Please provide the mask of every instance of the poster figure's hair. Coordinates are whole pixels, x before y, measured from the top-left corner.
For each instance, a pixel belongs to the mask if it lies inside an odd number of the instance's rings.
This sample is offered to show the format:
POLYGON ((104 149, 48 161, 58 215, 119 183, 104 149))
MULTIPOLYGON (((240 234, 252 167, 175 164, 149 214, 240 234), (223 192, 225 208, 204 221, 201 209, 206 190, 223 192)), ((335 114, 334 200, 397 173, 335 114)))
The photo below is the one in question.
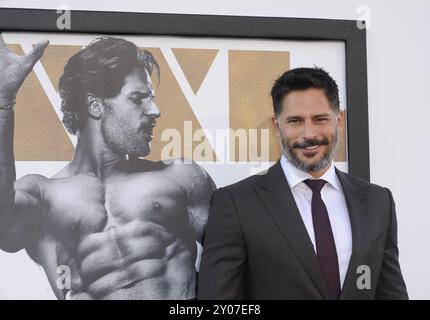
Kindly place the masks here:
POLYGON ((124 83, 126 76, 129 75, 134 67, 145 68, 151 76, 154 69, 157 71, 158 82, 160 78, 160 71, 158 63, 150 52, 146 50, 140 50, 131 42, 121 38, 105 37, 101 37, 96 39, 70 58, 65 67, 59 83, 59 92, 61 99, 61 110, 63 113, 63 122, 68 132, 72 134, 76 134, 87 117, 86 106, 86 99, 88 92, 102 99, 112 98, 119 93, 124 83))
POLYGON ((323 69, 316 66, 312 68, 297 68, 287 71, 276 80, 272 88, 271 93, 274 111, 275 115, 278 116, 282 111, 282 101, 290 92, 306 90, 312 88, 323 89, 332 109, 337 113, 340 109, 339 104, 339 94, 338 87, 334 79, 323 69))

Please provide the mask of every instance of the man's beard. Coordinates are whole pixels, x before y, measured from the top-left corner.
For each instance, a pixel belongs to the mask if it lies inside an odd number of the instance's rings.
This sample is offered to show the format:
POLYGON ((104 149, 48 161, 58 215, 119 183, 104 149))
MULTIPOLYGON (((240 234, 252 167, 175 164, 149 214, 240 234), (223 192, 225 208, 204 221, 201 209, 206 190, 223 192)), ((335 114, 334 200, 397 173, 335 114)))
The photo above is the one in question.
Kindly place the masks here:
POLYGON ((107 106, 106 111, 102 116, 101 131, 104 140, 108 147, 116 154, 125 156, 126 155, 133 157, 143 157, 148 155, 150 151, 150 147, 148 139, 145 138, 142 132, 132 128, 129 122, 114 115, 109 106, 107 106))
POLYGON ((329 141, 328 138, 319 139, 308 139, 301 143, 293 143, 290 147, 284 136, 281 136, 281 140, 283 153, 287 160, 297 168, 303 171, 308 172, 315 172, 327 167, 331 164, 338 145, 338 133, 336 129, 332 142, 329 141), (309 147, 316 145, 328 145, 323 155, 319 161, 314 163, 301 160, 294 152, 294 149, 309 147))

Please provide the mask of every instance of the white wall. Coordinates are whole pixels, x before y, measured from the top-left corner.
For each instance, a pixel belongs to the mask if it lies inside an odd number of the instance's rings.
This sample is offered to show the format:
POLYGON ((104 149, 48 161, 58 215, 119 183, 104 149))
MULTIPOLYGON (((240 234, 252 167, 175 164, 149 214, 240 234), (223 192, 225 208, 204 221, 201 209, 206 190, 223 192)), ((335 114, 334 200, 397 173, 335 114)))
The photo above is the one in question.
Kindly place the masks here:
POLYGON ((79 0, 59 1, 47 0, 43 1, 21 0, 18 6, 16 0, 1 0, 0 6, 55 9, 62 4, 76 10, 98 10, 201 14, 302 17, 341 19, 358 19, 357 7, 365 4, 370 8, 371 18, 371 28, 368 32, 368 70, 371 182, 389 187, 393 192, 398 207, 400 261, 411 299, 430 299, 430 246, 427 241, 430 234, 430 199, 429 191, 430 174, 425 169, 430 157, 430 104, 425 100, 430 98, 430 61, 430 46, 428 36, 430 32, 430 2, 426 0, 401 1, 397 0, 328 0, 324 1, 312 0, 269 0, 261 1, 239 0, 233 1, 229 0, 205 1, 198 0, 176 1, 145 1, 141 0, 127 1, 103 1, 102 7, 94 1, 79 0))

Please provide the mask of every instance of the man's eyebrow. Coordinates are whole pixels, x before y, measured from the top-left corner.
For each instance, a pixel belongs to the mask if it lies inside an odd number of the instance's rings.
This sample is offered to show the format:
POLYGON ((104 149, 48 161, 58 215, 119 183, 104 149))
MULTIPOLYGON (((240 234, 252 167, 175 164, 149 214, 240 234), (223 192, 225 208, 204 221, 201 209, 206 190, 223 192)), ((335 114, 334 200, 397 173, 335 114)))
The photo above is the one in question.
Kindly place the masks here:
MULTIPOLYGON (((290 115, 292 116, 286 116, 285 119, 288 120, 303 119, 303 117, 301 116, 296 116, 290 115)), ((326 113, 322 113, 324 114, 318 114, 311 117, 313 118, 326 117, 330 117, 330 114, 326 113)))
POLYGON ((319 114, 314 116, 314 118, 317 117, 328 117, 331 115, 327 113, 322 113, 324 114, 319 114))
POLYGON ((149 95, 151 91, 149 90, 145 90, 147 91, 133 91, 128 94, 130 96, 134 95, 141 96, 147 96, 149 95))
POLYGON ((303 117, 299 116, 286 116, 285 120, 286 119, 287 120, 296 119, 300 119, 303 117))

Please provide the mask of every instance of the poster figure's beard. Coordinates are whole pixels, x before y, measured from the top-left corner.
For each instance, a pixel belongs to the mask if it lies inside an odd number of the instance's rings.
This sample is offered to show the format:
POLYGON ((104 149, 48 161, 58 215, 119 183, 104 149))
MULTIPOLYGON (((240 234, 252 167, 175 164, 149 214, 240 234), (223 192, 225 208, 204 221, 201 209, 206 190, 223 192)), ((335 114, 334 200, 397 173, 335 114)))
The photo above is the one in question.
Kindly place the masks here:
POLYGON ((148 155, 150 151, 150 140, 143 130, 137 130, 131 126, 131 124, 127 121, 118 117, 110 111, 108 107, 102 117, 101 122, 102 137, 109 148, 115 153, 123 156, 127 155, 133 157, 144 157, 148 155))
POLYGON ((327 138, 319 139, 308 139, 300 144, 295 142, 290 147, 284 136, 281 136, 281 140, 283 153, 287 160, 297 168, 303 171, 308 172, 315 172, 327 167, 331 164, 332 161, 337 148, 338 143, 337 130, 336 131, 331 144, 327 138), (319 161, 315 162, 310 161, 308 162, 300 159, 294 152, 295 149, 305 148, 308 147, 316 145, 326 145, 327 147, 323 155, 319 161))

